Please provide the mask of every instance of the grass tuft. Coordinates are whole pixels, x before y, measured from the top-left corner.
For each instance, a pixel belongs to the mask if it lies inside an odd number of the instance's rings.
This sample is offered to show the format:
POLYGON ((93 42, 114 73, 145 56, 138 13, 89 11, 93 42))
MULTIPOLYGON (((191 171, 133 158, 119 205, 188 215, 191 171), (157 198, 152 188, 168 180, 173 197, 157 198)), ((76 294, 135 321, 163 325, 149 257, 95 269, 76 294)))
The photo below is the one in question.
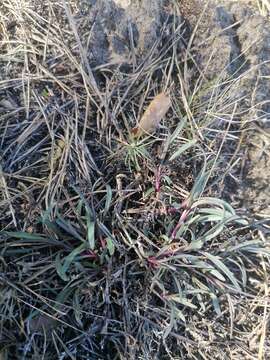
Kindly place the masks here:
POLYGON ((255 221, 220 196, 225 177, 234 176, 234 169, 240 156, 234 145, 242 134, 238 127, 237 98, 233 102, 227 93, 237 86, 237 80, 219 78, 215 84, 209 83, 198 73, 187 46, 179 52, 178 44, 186 44, 185 28, 176 23, 164 25, 163 34, 170 33, 169 37, 154 46, 144 61, 138 56, 135 66, 127 68, 108 64, 94 70, 85 50, 89 33, 87 18, 79 10, 77 1, 64 2, 46 1, 39 5, 25 1, 20 6, 11 1, 4 1, 0 4, 2 35, 0 91, 5 100, 0 117, 1 147, 1 183, 0 284, 1 342, 0 357, 24 359, 42 358, 77 359, 148 359, 207 358, 212 354, 214 359, 233 350, 237 358, 257 352, 254 329, 263 318, 258 350, 262 359, 267 340, 266 333, 268 298, 269 245, 263 235, 269 230, 269 223, 255 221), (165 90, 170 92, 172 106, 153 134, 134 139, 131 132, 154 96, 165 90), (203 94, 212 94, 204 102, 203 94), (256 350, 248 349, 250 343, 256 350))

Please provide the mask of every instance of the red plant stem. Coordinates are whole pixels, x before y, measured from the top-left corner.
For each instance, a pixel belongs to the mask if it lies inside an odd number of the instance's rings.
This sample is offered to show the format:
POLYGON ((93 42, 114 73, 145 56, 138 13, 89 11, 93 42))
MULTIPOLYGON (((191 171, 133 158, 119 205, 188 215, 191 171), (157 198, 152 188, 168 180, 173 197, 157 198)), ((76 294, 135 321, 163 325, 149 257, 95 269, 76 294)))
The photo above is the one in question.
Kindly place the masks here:
POLYGON ((181 215, 179 221, 172 232, 171 237, 173 239, 175 239, 178 231, 183 223, 184 223, 190 211, 190 209, 185 209, 181 215))
POLYGON ((106 247, 106 240, 101 237, 100 236, 100 241, 102 249, 104 250, 106 247))
POLYGON ((178 213, 180 209, 174 208, 175 207, 171 207, 166 209, 166 213, 169 215, 173 215, 177 213, 177 211, 178 213))
POLYGON ((89 250, 85 252, 85 256, 86 256, 91 259, 98 259, 98 255, 93 251, 91 250, 89 250))
POLYGON ((147 260, 150 266, 150 267, 155 268, 159 267, 158 266, 158 259, 157 261, 156 257, 152 256, 149 256, 147 260))

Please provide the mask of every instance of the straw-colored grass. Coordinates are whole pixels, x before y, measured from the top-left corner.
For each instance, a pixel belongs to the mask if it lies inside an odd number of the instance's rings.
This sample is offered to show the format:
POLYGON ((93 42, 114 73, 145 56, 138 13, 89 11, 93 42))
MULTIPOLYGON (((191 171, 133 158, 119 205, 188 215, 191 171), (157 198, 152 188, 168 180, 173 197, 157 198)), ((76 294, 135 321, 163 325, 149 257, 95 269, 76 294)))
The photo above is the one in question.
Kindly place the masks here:
POLYGON ((3 0, 0 6, 1 47, 0 112, 1 189, 0 210, 1 233, 0 280, 1 287, 0 304, 0 356, 4 359, 246 359, 263 358, 269 349, 267 326, 269 315, 268 297, 269 247, 265 235, 269 229, 269 223, 248 216, 221 198, 225 178, 236 176, 241 152, 238 145, 250 125, 239 122, 238 99, 232 99, 227 95, 240 84, 241 79, 223 78, 222 72, 214 83, 208 83, 198 70, 183 25, 176 23, 164 25, 163 34, 166 38, 153 45, 146 62, 139 58, 127 72, 120 67, 103 66, 94 69, 88 59, 86 44, 89 34, 86 15, 79 13, 79 1, 27 1, 3 0), (162 91, 169 92, 172 106, 155 132, 136 138, 131 134, 151 100, 162 91), (184 51, 179 54, 177 45, 181 41, 184 51), (204 94, 208 94, 207 102, 202 101, 204 94))

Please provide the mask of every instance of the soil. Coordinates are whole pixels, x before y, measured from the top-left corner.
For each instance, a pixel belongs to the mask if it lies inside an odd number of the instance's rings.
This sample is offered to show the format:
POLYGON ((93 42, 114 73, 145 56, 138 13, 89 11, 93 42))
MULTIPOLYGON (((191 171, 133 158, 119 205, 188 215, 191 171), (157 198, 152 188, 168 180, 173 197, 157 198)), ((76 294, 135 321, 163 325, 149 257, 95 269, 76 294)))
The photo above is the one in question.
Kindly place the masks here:
POLYGON ((191 23, 193 28, 198 25, 194 42, 197 55, 197 63, 209 82, 215 80, 219 75, 220 81, 234 81, 235 85, 230 87, 230 93, 228 102, 238 99, 240 106, 239 124, 238 129, 243 132, 243 139, 240 151, 243 158, 235 173, 237 180, 228 182, 229 186, 224 191, 230 193, 232 199, 238 198, 240 204, 245 208, 263 216, 270 216, 270 185, 268 180, 270 175, 269 137, 270 117, 270 89, 269 85, 270 65, 270 21, 259 14, 252 1, 212 1, 205 7, 205 2, 198 0, 193 0, 192 5, 185 1, 180 2, 187 20, 191 23), (198 13, 192 9, 205 8, 200 18, 198 13))
POLYGON ((90 0, 91 5, 89 13, 90 17, 90 25, 92 30, 91 43, 91 51, 89 54, 90 59, 94 65, 103 65, 107 63, 122 64, 131 64, 133 59, 132 54, 141 55, 145 55, 160 37, 162 26, 169 14, 166 8, 164 0, 137 0, 133 1, 123 0, 90 0))

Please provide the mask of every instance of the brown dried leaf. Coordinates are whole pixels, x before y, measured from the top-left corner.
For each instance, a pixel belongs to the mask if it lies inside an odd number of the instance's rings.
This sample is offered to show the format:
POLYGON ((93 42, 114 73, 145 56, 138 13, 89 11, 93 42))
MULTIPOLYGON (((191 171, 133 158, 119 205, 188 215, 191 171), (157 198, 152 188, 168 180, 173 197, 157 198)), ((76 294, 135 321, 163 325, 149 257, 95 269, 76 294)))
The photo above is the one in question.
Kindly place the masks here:
POLYGON ((144 134, 148 134, 154 131, 157 127, 164 116, 165 116, 171 105, 171 101, 169 96, 162 92, 155 97, 151 102, 145 111, 137 127, 131 130, 134 136, 138 137, 144 134))

